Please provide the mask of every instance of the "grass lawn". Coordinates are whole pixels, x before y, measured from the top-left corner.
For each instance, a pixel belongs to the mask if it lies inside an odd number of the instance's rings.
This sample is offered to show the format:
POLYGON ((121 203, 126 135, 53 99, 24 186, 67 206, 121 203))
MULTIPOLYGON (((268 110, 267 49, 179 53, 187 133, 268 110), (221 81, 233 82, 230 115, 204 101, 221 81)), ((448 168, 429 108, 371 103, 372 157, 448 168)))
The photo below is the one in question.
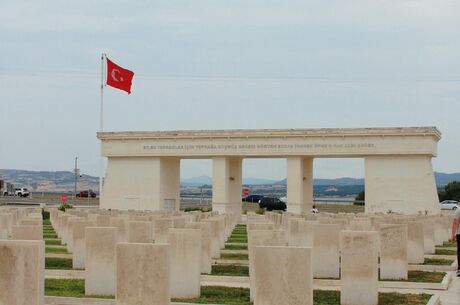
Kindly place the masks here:
POLYGON ((57 234, 53 233, 43 233, 43 238, 46 239, 56 239, 58 238, 57 234))
MULTIPOLYGON (((202 286, 201 289, 201 297, 192 299, 174 299, 171 301, 180 302, 185 302, 201 304, 217 304, 240 305, 250 305, 249 289, 245 288, 211 287, 202 286)), ((115 296, 103 296, 97 295, 89 296, 85 296, 84 291, 84 279, 45 279, 45 296, 76 297, 109 298, 113 299, 115 296)), ((423 294, 408 294, 386 293, 379 293, 379 305, 426 305, 431 295, 423 294)), ((340 305, 340 292, 336 291, 314 291, 314 305, 340 305)))
POLYGON ((439 247, 456 247, 457 245, 455 242, 447 241, 445 242, 444 242, 442 246, 439 247))
POLYGON ((227 242, 232 243, 247 243, 247 239, 246 237, 242 237, 234 238, 230 237, 227 241, 227 242))
POLYGON ((408 274, 408 280, 381 280, 384 281, 393 281, 410 282, 414 282, 421 283, 419 282, 428 283, 441 283, 443 279, 446 274, 445 272, 436 272, 416 271, 409 271, 408 274))
POLYGON ((232 236, 247 236, 247 232, 245 231, 233 231, 231 235, 232 236))
POLYGON ((456 251, 455 250, 441 249, 436 249, 435 252, 436 255, 456 255, 456 251))
POLYGON ((453 260, 439 259, 435 259, 425 258, 423 265, 450 265, 454 262, 453 260))
POLYGON ((45 240, 45 245, 61 245, 61 240, 59 239, 55 239, 51 240, 45 240))
POLYGON ((231 240, 232 239, 236 239, 247 240, 247 235, 232 235, 227 239, 231 240))
MULTIPOLYGON (((241 305, 250 305, 249 296, 249 289, 243 288, 211 287, 201 287, 201 297, 193 299, 173 299, 173 301, 180 302, 185 302, 203 304, 218 304, 241 305)), ((379 305, 426 305, 431 296, 426 294, 408 294, 386 293, 379 293, 379 305)), ((336 291, 314 291, 314 305, 340 305, 340 292, 336 291)))
POLYGON ((50 247, 46 247, 45 249, 45 253, 63 253, 67 254, 68 253, 67 248, 62 248, 50 247))
POLYGON ((113 299, 115 296, 105 296, 99 295, 85 296, 85 292, 84 288, 85 284, 83 279, 45 279, 45 295, 48 296, 76 297, 80 297, 80 298, 84 297, 103 298, 109 298, 113 299))
POLYGON ((200 298, 186 299, 172 299, 172 301, 177 302, 185 302, 203 304, 217 304, 240 305, 250 305, 250 298, 249 289, 245 288, 237 288, 217 287, 213 287, 201 286, 201 294, 200 298))
POLYGON ((45 258, 45 269, 52 269, 71 270, 72 268, 72 259, 64 258, 45 258))
MULTIPOLYGON (((379 293, 379 299, 378 304, 381 305, 426 305, 431 296, 426 294, 409 294, 387 293, 379 293)), ((336 305, 340 304, 340 291, 324 291, 314 290, 314 305, 336 305)))
POLYGON ((227 265, 213 265, 212 268, 211 275, 226 276, 249 276, 249 267, 247 266, 227 265))
MULTIPOLYGON (((381 281, 396 282, 404 282, 425 283, 441 283, 443 279, 446 274, 445 272, 437 272, 417 271, 408 271, 408 279, 406 280, 397 279, 399 280, 378 279, 381 281)), ((339 278, 320 278, 322 279, 326 279, 339 280, 339 278)))
POLYGON ((225 254, 221 254, 221 259, 225 259, 244 260, 248 260, 248 254, 231 254, 223 253, 225 254))
POLYGON ((379 299, 378 304, 381 305, 423 305, 427 304, 431 296, 432 295, 426 294, 408 294, 388 293, 379 293, 379 299))
POLYGON ((228 245, 226 244, 224 249, 227 250, 248 250, 248 249, 247 245, 228 245))

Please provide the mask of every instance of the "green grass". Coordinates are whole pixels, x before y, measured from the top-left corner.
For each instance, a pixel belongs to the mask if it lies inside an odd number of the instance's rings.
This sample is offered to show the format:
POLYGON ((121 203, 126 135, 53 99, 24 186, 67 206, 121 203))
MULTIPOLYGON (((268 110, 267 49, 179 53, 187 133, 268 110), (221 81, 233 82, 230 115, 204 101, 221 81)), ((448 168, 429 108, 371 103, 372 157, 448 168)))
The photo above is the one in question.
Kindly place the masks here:
POLYGON ((456 251, 455 250, 441 249, 436 249, 435 252, 436 255, 456 255, 456 251))
POLYGON ((59 239, 55 239, 57 240, 45 240, 45 245, 61 245, 61 240, 59 239))
POLYGON ((226 244, 224 249, 227 250, 248 250, 248 249, 247 245, 230 245, 226 244))
POLYGON ((247 240, 247 234, 233 233, 231 233, 233 234, 228 237, 231 238, 246 238, 247 240))
POLYGON ((48 226, 48 225, 51 226, 51 224, 50 219, 44 219, 43 222, 44 227, 45 225, 48 226))
POLYGON ((43 236, 44 239, 56 239, 58 238, 57 234, 50 234, 44 233, 43 236))
POLYGON ((68 254, 67 248, 62 248, 50 247, 46 247, 45 249, 45 253, 61 253, 68 254))
POLYGON ((201 296, 198 298, 193 298, 189 299, 185 298, 181 299, 172 299, 173 302, 185 302, 201 304, 217 304, 240 305, 250 305, 250 298, 249 289, 245 288, 214 287, 202 286, 201 289, 201 296))
MULTIPOLYGON (((409 294, 387 293, 379 293, 379 299, 378 304, 381 305, 426 305, 431 296, 426 294, 409 294)), ((314 290, 314 305, 336 305, 340 304, 340 291, 330 291, 314 290)))
POLYGON ((227 265, 213 265, 212 268, 211 275, 222 276, 249 276, 249 267, 247 266, 227 265))
POLYGON ((415 282, 436 283, 441 283, 443 279, 446 274, 445 272, 436 272, 416 271, 409 271, 408 274, 408 282, 415 282))
POLYGON ((455 242, 448 241, 444 242, 442 246, 439 247, 455 247, 457 246, 456 242, 455 242))
MULTIPOLYGON (((445 272, 438 272, 418 271, 408 271, 408 280, 404 280, 398 279, 399 280, 380 279, 380 281, 399 282, 407 282, 428 283, 441 283, 443 279, 446 274, 445 272)), ((338 280, 341 278, 319 278, 324 280, 326 279, 331 280, 338 280)))
POLYGON ((45 279, 45 295, 48 296, 72 297, 76 297, 80 298, 84 297, 101 298, 106 298, 113 299, 115 296, 103 295, 96 295, 86 296, 84 288, 85 284, 83 279, 45 279))
MULTIPOLYGON (((218 304, 241 305, 250 305, 249 294, 249 289, 245 288, 212 287, 201 287, 201 298, 185 299, 172 299, 176 302, 185 302, 201 304, 218 304)), ((431 296, 427 294, 409 294, 387 293, 379 293, 379 305, 426 305, 431 296)), ((321 291, 317 290, 313 292, 314 304, 317 305, 340 305, 340 291, 321 291)))
MULTIPOLYGON (((171 299, 175 302, 186 302, 200 304, 217 304, 240 305, 250 305, 250 300, 249 289, 245 288, 213 287, 201 286, 201 295, 199 298, 185 299, 171 299)), ((114 299, 114 296, 108 295, 96 295, 86 296, 84 293, 84 279, 45 279, 45 296, 75 297, 80 298, 84 297, 114 299)), ((426 305, 431 296, 427 294, 409 294, 387 293, 379 293, 379 305, 426 305)), ((321 291, 315 290, 313 296, 315 305, 340 305, 340 291, 321 291)))
POLYGON ((431 295, 427 294, 410 294, 388 293, 379 293, 379 299, 378 304, 381 305, 426 305, 430 299, 431 295))
POLYGON ((381 280, 384 281, 412 282, 423 283, 441 283, 443 279, 446 274, 445 272, 437 272, 415 271, 409 271, 408 274, 408 279, 406 280, 381 280))
POLYGON ((52 269, 71 270, 72 268, 72 259, 64 258, 45 258, 45 269, 52 269))
POLYGON ((247 243, 247 238, 229 238, 227 241, 227 242, 232 243, 247 243))
POLYGON ((453 260, 439 259, 435 259, 425 258, 423 265, 450 265, 454 262, 453 260))
POLYGON ((248 254, 231 254, 223 253, 225 254, 221 254, 221 259, 240 260, 248 260, 248 254))
POLYGON ((229 241, 231 239, 240 239, 247 240, 247 235, 232 235, 229 237, 229 241))

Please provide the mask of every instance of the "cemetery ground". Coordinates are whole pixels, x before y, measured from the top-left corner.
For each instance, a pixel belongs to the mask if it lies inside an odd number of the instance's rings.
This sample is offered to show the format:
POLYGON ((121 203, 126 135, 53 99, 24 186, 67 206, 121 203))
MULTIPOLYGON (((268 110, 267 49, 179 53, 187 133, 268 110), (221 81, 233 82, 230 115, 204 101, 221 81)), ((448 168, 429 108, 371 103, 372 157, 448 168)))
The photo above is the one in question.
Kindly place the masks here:
MULTIPOLYGON (((247 236, 246 224, 238 224, 226 242, 221 254, 221 259, 216 261, 210 274, 203 274, 207 280, 213 277, 218 277, 222 280, 238 277, 246 279, 249 275, 247 236), (219 260, 227 262, 220 265, 219 260), (236 263, 231 263, 232 259, 236 263)), ((201 294, 199 298, 183 299, 172 299, 173 302, 208 304, 251 305, 248 287, 232 287, 220 286, 216 284, 211 286, 201 286, 201 294)), ((66 244, 61 246, 61 242, 48 219, 43 222, 43 236, 46 246, 45 270, 71 270, 82 271, 82 269, 73 269, 71 255, 67 250, 66 244), (55 254, 64 256, 56 258, 55 254)), ((46 276, 45 283, 45 296, 52 297, 114 299, 114 295, 85 295, 85 278, 62 278, 50 276, 46 276)), ((379 292, 379 305, 423 305, 428 303, 432 295, 422 291, 413 293, 379 292)), ((411 283, 441 283, 446 277, 446 272, 410 270, 406 282, 411 283)), ((315 305, 340 305, 340 292, 332 287, 329 291, 326 286, 319 289, 315 289, 313 297, 315 305)), ((439 258, 425 258, 424 265, 451 265, 453 260, 439 258)), ((446 243, 436 248, 436 255, 452 255, 452 248, 455 244, 446 243)), ((340 280, 338 279, 316 279, 320 280, 340 280)))

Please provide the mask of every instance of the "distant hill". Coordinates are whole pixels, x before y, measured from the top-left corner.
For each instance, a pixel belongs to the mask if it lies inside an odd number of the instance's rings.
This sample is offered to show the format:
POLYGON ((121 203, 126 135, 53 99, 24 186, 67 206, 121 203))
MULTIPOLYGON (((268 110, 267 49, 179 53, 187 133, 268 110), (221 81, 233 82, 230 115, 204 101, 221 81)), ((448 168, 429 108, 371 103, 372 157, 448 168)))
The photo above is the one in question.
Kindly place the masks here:
MULTIPOLYGON (((340 185, 344 186, 345 185, 364 185, 364 179, 360 178, 355 178, 343 177, 345 178, 327 179, 314 179, 313 184, 316 185, 321 186, 340 185)), ((286 185, 287 181, 286 179, 283 179, 272 184, 282 185, 286 185)))
MULTIPOLYGON (((314 179, 314 185, 322 186, 333 185, 343 186, 348 185, 364 185, 365 180, 361 178, 353 178, 343 177, 345 178, 327 179, 314 179)), ((455 173, 449 174, 436 172, 434 173, 436 182, 437 186, 443 186, 453 181, 460 181, 460 173, 455 173)), ((286 179, 282 180, 277 182, 273 184, 286 185, 286 179)))
MULTIPOLYGON (((193 177, 191 178, 181 179, 181 185, 188 186, 212 185, 212 178, 204 175, 204 176, 193 177)), ((248 185, 269 185, 274 184, 278 181, 271 179, 249 178, 243 178, 243 184, 248 185)))
MULTIPOLYGON (((74 190, 75 177, 73 172, 67 171, 33 171, 9 169, 0 169, 0 178, 9 182, 11 182, 18 186, 30 188, 28 189, 39 192, 69 192, 74 190)), ((99 178, 88 175, 81 175, 83 176, 78 178, 78 190, 86 190, 90 189, 96 191, 99 189, 99 178)))
POLYGON ((212 183, 212 178, 208 176, 206 176, 202 175, 204 176, 193 177, 191 178, 181 179, 180 184, 186 186, 192 186, 211 185, 212 183))
POLYGON ((446 185, 450 182, 455 181, 460 181, 460 173, 450 173, 452 174, 441 173, 435 172, 435 176, 436 182, 438 186, 442 186, 446 185))
MULTIPOLYGON (((74 176, 73 172, 67 171, 33 171, 9 169, 0 169, 0 179, 12 182, 18 186, 27 187, 34 191, 55 192, 69 192, 74 190, 74 176)), ((324 186, 360 186, 364 185, 364 179, 360 178, 354 178, 345 177, 333 179, 314 179, 314 185, 319 187, 324 186)), ((78 180, 78 190, 88 190, 86 189, 98 190, 99 178, 88 175, 82 175, 78 180)), ((278 181, 273 179, 253 178, 243 178, 243 185, 286 185, 286 179, 278 181)), ((212 177, 204 175, 185 179, 181 179, 181 185, 189 186, 212 185, 212 177)), ((452 181, 460 181, 460 173, 454 173, 448 174, 435 172, 435 177, 437 185, 441 187, 452 181)))

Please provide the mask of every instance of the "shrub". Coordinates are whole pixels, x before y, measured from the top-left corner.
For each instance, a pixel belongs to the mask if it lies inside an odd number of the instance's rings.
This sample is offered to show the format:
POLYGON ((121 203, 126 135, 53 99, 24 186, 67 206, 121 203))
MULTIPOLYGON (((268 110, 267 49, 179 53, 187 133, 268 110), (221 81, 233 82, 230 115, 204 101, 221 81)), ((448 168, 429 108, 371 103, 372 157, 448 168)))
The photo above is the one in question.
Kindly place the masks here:
POLYGON ((192 208, 185 208, 184 211, 185 212, 197 211, 206 212, 210 212, 212 211, 212 207, 194 207, 192 208))
POLYGON ((44 210, 43 208, 42 210, 42 219, 45 220, 50 219, 50 214, 49 212, 44 210))
POLYGON ((362 191, 356 195, 354 203, 354 205, 357 205, 364 206, 365 202, 364 204, 365 198, 365 193, 366 192, 362 191))
POLYGON ((58 210, 63 211, 65 211, 67 209, 71 209, 74 207, 71 205, 66 203, 62 203, 59 207, 58 210))
POLYGON ((257 214, 263 215, 265 213, 265 209, 259 208, 254 212, 257 214))

